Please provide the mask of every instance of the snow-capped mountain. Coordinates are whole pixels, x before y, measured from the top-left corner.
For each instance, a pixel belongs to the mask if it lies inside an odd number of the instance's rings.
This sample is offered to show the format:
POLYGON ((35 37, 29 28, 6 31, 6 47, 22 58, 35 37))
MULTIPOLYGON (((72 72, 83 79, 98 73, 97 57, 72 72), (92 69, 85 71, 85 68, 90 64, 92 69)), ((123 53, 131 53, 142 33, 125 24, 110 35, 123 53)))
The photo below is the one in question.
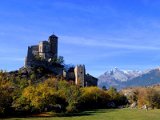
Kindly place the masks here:
POLYGON ((142 71, 134 70, 121 70, 117 68, 112 69, 114 70, 108 71, 98 77, 99 81, 98 82, 99 87, 103 87, 104 86, 108 87, 113 86, 119 89, 132 86, 146 86, 154 84, 159 84, 160 82, 160 69, 158 68, 142 71))

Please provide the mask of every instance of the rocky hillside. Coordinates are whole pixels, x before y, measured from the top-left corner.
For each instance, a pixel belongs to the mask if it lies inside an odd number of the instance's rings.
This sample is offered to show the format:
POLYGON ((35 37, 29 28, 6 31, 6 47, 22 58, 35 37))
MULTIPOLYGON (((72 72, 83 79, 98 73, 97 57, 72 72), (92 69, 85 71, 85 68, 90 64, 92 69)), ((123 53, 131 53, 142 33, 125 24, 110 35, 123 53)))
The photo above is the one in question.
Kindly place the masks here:
POLYGON ((46 69, 42 67, 29 67, 25 68, 23 67, 18 70, 9 72, 6 73, 8 79, 13 82, 17 84, 21 84, 20 82, 24 83, 25 81, 28 85, 29 80, 32 84, 36 84, 41 82, 47 79, 52 77, 56 77, 57 75, 53 73, 53 72, 46 69))

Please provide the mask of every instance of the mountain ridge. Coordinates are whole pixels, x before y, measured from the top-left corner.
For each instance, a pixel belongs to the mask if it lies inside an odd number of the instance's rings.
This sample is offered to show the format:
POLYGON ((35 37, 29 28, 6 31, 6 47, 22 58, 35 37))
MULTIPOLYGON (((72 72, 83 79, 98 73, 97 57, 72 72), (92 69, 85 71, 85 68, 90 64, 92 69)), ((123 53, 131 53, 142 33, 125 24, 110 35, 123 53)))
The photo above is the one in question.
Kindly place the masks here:
POLYGON ((99 81, 98 82, 98 86, 101 87, 106 86, 107 88, 112 86, 118 88, 116 89, 121 89, 126 87, 141 86, 146 86, 155 84, 159 84, 160 82, 160 70, 159 66, 158 68, 143 70, 144 71, 136 70, 122 70, 115 67, 115 68, 109 71, 107 71, 103 74, 98 77, 99 81))

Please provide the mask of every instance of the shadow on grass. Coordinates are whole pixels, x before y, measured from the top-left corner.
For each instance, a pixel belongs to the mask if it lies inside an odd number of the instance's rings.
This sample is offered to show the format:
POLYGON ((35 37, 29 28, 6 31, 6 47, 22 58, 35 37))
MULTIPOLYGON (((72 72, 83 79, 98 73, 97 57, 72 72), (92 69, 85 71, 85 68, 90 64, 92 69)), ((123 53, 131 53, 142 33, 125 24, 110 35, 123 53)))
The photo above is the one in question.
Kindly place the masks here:
MULTIPOLYGON (((94 115, 98 113, 103 113, 112 112, 116 110, 114 109, 96 109, 94 110, 89 110, 77 113, 54 113, 49 115, 51 116, 44 116, 47 117, 75 117, 78 116, 76 117, 83 116, 90 116, 94 115)), ((45 117, 43 116, 31 116, 34 117, 45 117)))
MULTIPOLYGON (((53 113, 51 112, 38 114, 25 116, 15 116, 5 117, 5 118, 6 119, 19 118, 43 118, 58 117, 76 117, 85 116, 89 116, 96 115, 98 113, 106 113, 115 111, 115 109, 97 109, 93 110, 89 110, 78 113, 53 113)), ((3 119, 4 119, 4 118, 2 118, 0 116, 0 119, 3 119)))

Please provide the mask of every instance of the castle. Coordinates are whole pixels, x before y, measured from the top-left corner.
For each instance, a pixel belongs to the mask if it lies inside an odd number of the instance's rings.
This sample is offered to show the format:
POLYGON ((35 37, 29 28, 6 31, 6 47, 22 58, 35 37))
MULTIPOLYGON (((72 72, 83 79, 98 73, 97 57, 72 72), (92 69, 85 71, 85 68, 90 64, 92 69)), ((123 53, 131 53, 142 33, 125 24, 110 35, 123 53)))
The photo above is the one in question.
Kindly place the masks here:
POLYGON ((49 41, 43 41, 39 43, 39 45, 30 46, 28 47, 28 51, 27 56, 25 62, 25 67, 30 66, 32 65, 33 61, 36 61, 34 60, 40 58, 48 61, 49 60, 54 58, 55 59, 57 58, 58 54, 57 55, 58 51, 58 37, 54 35, 51 35, 48 40, 49 41))
POLYGON ((28 67, 43 67, 50 70, 51 71, 57 75, 59 75, 63 76, 66 80, 70 80, 74 81, 76 85, 79 85, 83 87, 90 86, 97 86, 97 83, 98 79, 88 74, 86 74, 85 65, 77 65, 76 67, 72 67, 66 70, 64 66, 65 65, 53 65, 53 62, 51 61, 58 59, 58 38, 57 36, 53 34, 54 35, 49 36, 48 41, 43 41, 41 42, 37 45, 29 46, 28 49, 27 57, 25 59, 25 65, 23 65, 27 68, 28 67))

